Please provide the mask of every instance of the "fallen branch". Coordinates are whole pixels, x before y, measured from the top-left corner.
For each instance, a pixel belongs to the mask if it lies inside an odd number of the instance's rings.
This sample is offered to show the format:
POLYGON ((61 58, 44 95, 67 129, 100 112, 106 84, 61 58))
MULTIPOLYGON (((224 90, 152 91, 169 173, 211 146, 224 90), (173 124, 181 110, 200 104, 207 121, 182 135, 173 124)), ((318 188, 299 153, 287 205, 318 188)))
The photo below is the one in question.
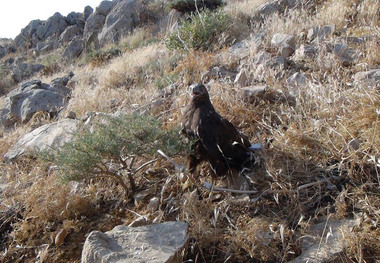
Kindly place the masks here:
POLYGON ((299 191, 312 186, 321 184, 326 182, 332 185, 333 185, 330 180, 332 179, 336 179, 339 177, 334 176, 333 177, 327 178, 313 182, 309 183, 299 186, 297 190, 299 191))
POLYGON ((185 167, 177 163, 171 158, 162 151, 160 150, 158 150, 156 151, 171 163, 175 166, 175 168, 181 172, 183 172, 185 169, 185 167))
POLYGON ((224 188, 218 187, 214 187, 211 183, 207 182, 205 182, 204 185, 205 188, 211 191, 219 191, 235 193, 244 194, 251 194, 258 193, 258 191, 254 190, 239 190, 224 188))

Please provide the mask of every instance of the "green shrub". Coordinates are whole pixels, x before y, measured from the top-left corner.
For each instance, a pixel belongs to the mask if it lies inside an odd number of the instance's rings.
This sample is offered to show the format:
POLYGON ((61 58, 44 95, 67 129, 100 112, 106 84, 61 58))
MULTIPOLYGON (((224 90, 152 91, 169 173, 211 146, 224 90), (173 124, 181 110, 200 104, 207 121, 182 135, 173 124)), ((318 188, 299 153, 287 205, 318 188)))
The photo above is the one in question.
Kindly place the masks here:
POLYGON ((190 12, 194 11, 203 9, 207 8, 212 10, 217 8, 220 6, 224 5, 223 1, 221 0, 173 0, 168 3, 168 7, 171 9, 174 9, 180 12, 190 12))
POLYGON ((112 47, 106 50, 99 50, 93 51, 87 54, 86 53, 85 61, 91 65, 91 66, 96 67, 102 66, 102 65, 111 60, 111 59, 121 55, 122 53, 123 52, 119 49, 114 47, 112 47))
POLYGON ((59 63, 53 62, 55 63, 49 64, 42 69, 41 74, 43 76, 51 76, 61 71, 62 69, 59 63))
POLYGON ((50 161, 56 165, 60 172, 60 178, 64 181, 79 181, 92 178, 109 178, 119 183, 125 190, 126 197, 129 196, 130 190, 134 191, 136 187, 134 177, 137 173, 150 164, 156 161, 157 150, 160 149, 169 155, 185 154, 187 145, 186 147, 182 142, 176 129, 164 129, 158 119, 137 114, 118 117, 106 117, 99 121, 93 124, 92 128, 85 128, 80 132, 76 133, 73 141, 59 148, 52 149, 43 154, 44 159, 50 161), (135 165, 140 165, 136 169, 135 165))
POLYGON ((233 20, 222 10, 218 10, 214 12, 207 9, 199 13, 194 13, 179 21, 180 26, 175 30, 168 34, 165 39, 165 43, 168 49, 172 50, 177 49, 184 49, 188 50, 192 49, 199 50, 212 50, 224 43, 220 43, 222 34, 227 31, 233 20))

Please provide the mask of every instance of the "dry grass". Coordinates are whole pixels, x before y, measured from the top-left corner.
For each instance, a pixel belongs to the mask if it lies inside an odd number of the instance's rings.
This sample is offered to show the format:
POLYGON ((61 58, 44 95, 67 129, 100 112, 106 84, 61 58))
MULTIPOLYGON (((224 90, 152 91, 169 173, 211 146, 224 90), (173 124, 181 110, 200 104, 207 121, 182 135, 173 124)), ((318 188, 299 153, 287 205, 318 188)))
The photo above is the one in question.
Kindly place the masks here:
POLYGON ((320 10, 317 11, 314 24, 319 25, 335 25, 338 30, 341 30, 347 23, 347 19, 353 11, 352 6, 354 9, 354 4, 355 0, 335 0, 333 1, 327 1, 321 6, 320 10))
POLYGON ((242 16, 240 17, 252 17, 259 7, 263 4, 267 2, 266 0, 235 0, 231 1, 227 1, 228 5, 226 7, 226 11, 236 17, 242 16))

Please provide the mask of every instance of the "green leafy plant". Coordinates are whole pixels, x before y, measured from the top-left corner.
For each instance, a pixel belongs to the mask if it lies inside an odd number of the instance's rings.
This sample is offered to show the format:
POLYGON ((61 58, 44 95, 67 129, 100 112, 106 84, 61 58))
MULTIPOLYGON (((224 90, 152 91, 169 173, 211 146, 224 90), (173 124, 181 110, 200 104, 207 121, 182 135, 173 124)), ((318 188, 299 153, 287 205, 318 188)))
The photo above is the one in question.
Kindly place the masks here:
POLYGON ((198 50, 213 50, 219 43, 224 32, 226 32, 232 23, 231 19, 223 10, 211 11, 207 9, 199 13, 193 13, 179 21, 180 26, 167 35, 165 39, 166 47, 171 50, 180 49, 185 50, 189 50, 193 49, 198 50))
POLYGON ((220 6, 224 5, 223 1, 221 0, 171 0, 168 4, 169 9, 174 9, 180 12, 189 12, 194 11, 198 9, 199 10, 207 8, 212 10, 217 8, 220 6))
POLYGON ((115 181, 121 185, 125 191, 126 198, 135 191, 136 187, 134 176, 139 172, 149 165, 157 161, 156 155, 157 150, 160 149, 169 155, 185 154, 186 148, 179 137, 178 130, 172 129, 164 129, 159 121, 155 118, 143 115, 134 114, 117 117, 105 117, 93 124, 91 128, 85 128, 80 132, 76 133, 73 141, 60 148, 55 148, 42 155, 47 160, 53 162, 58 168, 60 172, 60 178, 64 181, 80 181, 85 179, 98 178, 108 178, 115 181))

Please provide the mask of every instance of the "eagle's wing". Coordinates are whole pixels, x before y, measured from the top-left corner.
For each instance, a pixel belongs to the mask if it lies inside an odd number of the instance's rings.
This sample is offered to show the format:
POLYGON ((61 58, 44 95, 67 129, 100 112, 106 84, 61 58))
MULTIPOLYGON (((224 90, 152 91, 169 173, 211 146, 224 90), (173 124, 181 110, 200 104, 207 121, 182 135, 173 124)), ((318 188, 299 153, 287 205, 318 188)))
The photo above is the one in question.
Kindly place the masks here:
POLYGON ((214 159, 214 160, 222 158, 230 165, 235 165, 240 166, 245 161, 248 156, 248 151, 247 146, 251 145, 250 144, 245 135, 243 138, 237 129, 229 121, 222 117, 218 113, 214 112, 211 114, 207 114, 201 117, 197 127, 197 133, 200 140, 202 141, 203 145, 210 155, 210 159, 214 159))

